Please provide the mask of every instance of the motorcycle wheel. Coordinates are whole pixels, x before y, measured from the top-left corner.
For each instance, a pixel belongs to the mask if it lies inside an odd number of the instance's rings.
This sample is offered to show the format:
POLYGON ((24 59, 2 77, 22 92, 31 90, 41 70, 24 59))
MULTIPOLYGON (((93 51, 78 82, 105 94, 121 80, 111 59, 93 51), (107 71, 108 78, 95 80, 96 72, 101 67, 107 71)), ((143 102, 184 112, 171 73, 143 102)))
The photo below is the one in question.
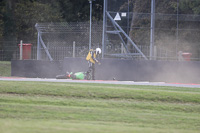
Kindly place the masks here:
POLYGON ((91 80, 92 78, 92 77, 91 73, 86 73, 86 78, 87 80, 91 80))

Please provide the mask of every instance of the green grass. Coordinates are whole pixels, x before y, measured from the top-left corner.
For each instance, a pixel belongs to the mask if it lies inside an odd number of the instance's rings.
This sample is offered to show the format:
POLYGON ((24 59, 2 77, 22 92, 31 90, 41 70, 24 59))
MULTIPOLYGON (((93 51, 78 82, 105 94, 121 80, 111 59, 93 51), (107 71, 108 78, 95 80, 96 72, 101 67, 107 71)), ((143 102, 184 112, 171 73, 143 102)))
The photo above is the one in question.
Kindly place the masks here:
POLYGON ((200 88, 189 88, 167 87, 145 86, 121 85, 91 84, 59 83, 37 82, 22 82, 0 81, 0 133, 36 133, 56 133, 95 133, 134 133, 132 132, 141 133, 147 132, 150 133, 189 133, 187 132, 196 133, 200 131, 200 88))
POLYGON ((9 61, 0 61, 0 76, 11 76, 11 62, 9 61))

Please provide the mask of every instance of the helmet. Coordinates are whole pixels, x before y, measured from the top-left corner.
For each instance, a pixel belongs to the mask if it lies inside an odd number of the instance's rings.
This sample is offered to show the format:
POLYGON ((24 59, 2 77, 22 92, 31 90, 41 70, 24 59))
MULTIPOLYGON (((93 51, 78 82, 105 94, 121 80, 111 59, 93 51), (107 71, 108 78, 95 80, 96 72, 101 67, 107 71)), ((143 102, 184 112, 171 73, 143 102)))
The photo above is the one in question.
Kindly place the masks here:
POLYGON ((96 54, 101 54, 101 49, 100 48, 96 48, 96 54))

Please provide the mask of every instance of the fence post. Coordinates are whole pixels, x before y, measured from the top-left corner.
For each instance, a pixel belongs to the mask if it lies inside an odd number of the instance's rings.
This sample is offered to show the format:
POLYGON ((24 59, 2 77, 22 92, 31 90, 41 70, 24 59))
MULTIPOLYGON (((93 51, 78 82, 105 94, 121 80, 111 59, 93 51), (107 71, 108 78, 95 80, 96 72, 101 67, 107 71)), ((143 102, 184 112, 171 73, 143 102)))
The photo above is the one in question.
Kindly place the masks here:
POLYGON ((21 39, 20 44, 20 60, 22 60, 23 54, 23 43, 21 39))
POLYGON ((154 44, 154 52, 153 55, 154 53, 153 57, 154 55, 154 60, 157 60, 157 48, 154 44))
POLYGON ((75 58, 75 41, 73 41, 73 58, 75 58))
POLYGON ((124 47, 122 42, 121 44, 121 54, 125 53, 124 52, 124 47))

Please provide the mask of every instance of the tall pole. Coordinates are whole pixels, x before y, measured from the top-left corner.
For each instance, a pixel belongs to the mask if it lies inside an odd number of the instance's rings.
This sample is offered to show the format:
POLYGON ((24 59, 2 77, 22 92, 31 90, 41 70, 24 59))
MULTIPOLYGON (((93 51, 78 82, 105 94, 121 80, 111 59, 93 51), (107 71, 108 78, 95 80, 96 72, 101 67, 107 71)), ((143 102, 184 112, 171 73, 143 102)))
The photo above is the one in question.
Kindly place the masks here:
MULTIPOLYGON (((128 5, 128 8, 127 11, 128 9, 127 13, 128 11, 127 16, 127 35, 129 35, 129 0, 127 1, 128 5)), ((128 45, 128 40, 127 43, 128 45)))
POLYGON ((105 48, 105 40, 106 36, 105 38, 106 23, 106 11, 107 7, 106 9, 107 5, 107 1, 105 0, 104 0, 104 4, 103 13, 103 27, 102 40, 102 58, 104 58, 105 48))
POLYGON ((177 42, 176 47, 176 56, 178 52, 179 36, 179 0, 177 0, 177 25, 176 38, 177 42))
POLYGON ((37 60, 40 60, 41 58, 41 50, 40 39, 39 39, 41 35, 39 31, 38 30, 38 34, 37 47, 37 60))
POLYGON ((24 59, 23 58, 23 43, 21 39, 20 44, 20 60, 24 59))
POLYGON ((92 23, 92 0, 89 0, 90 6, 90 28, 89 41, 89 49, 91 49, 91 37, 92 23))
POLYGON ((150 43, 150 60, 152 60, 154 55, 154 36, 155 22, 155 0, 151 0, 151 28, 150 43))

